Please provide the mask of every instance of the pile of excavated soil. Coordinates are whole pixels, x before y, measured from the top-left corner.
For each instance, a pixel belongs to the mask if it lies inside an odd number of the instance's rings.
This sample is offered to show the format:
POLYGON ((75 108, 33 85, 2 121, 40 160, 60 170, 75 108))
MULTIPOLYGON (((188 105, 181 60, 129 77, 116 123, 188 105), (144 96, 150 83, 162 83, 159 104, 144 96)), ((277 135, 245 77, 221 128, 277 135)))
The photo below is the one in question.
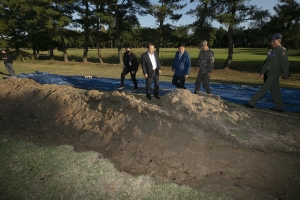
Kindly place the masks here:
POLYGON ((278 113, 263 109, 251 109, 227 102, 214 95, 194 94, 187 90, 175 90, 163 96, 160 100, 154 99, 150 101, 144 95, 123 93, 119 91, 107 92, 78 90, 69 86, 49 85, 41 85, 29 79, 13 79, 0 81, 0 134, 13 134, 23 139, 28 139, 42 145, 50 145, 69 144, 74 146, 77 151, 93 150, 99 152, 113 163, 117 169, 136 175, 144 174, 151 176, 160 182, 172 182, 188 185, 193 188, 209 193, 216 192, 223 193, 236 199, 300 199, 300 113, 278 113))

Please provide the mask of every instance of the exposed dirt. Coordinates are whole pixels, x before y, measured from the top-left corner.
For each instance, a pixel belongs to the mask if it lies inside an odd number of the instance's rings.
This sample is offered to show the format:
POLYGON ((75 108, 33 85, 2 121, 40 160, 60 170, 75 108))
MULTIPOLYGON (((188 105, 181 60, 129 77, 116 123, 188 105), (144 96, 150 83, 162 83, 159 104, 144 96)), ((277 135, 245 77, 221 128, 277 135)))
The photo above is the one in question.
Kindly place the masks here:
POLYGON ((217 192, 222 193, 237 199, 300 199, 300 113, 278 113, 263 109, 251 109, 221 100, 218 96, 202 94, 195 95, 186 90, 175 90, 163 96, 160 100, 154 99, 150 101, 144 95, 132 94, 117 91, 111 92, 100 92, 95 90, 83 92, 68 86, 50 85, 41 85, 29 79, 13 79, 0 81, 0 134, 13 134, 21 139, 27 139, 42 145, 50 145, 69 144, 74 146, 77 151, 93 150, 99 152, 113 163, 117 169, 136 175, 145 174, 152 176, 159 182, 174 182, 180 184, 184 184, 208 193, 217 192))

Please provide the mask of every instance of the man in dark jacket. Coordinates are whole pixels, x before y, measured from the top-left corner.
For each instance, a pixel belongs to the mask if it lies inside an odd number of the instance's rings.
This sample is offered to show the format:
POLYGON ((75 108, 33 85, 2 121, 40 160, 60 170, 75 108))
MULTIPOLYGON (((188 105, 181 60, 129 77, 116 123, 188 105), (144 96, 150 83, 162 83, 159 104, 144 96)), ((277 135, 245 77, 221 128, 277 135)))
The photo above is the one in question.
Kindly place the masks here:
POLYGON ((1 60, 3 60, 4 64, 4 65, 9 73, 10 74, 10 78, 15 78, 16 76, 15 72, 12 66, 13 60, 12 62, 12 57, 9 53, 8 55, 5 50, 2 50, 2 55, 1 60))
POLYGON ((175 54, 174 61, 172 67, 172 71, 175 72, 173 76, 172 83, 178 88, 186 89, 185 86, 185 81, 188 77, 190 72, 191 64, 191 59, 188 53, 188 52, 185 51, 185 44, 183 43, 179 43, 178 46, 178 50, 175 54))
POLYGON ((124 88, 124 85, 125 75, 127 75, 129 72, 131 76, 131 80, 133 81, 134 86, 134 90, 138 90, 137 82, 136 78, 136 74, 138 70, 139 63, 137 57, 132 51, 132 49, 130 45, 126 45, 125 48, 125 52, 123 58, 123 70, 121 74, 121 85, 117 88, 122 89, 124 88))
POLYGON ((207 41, 203 40, 200 44, 200 50, 197 62, 197 67, 199 67, 199 70, 197 78, 195 84, 195 95, 200 89, 201 82, 207 94, 211 94, 211 90, 209 86, 209 79, 211 75, 212 71, 214 67, 214 52, 210 50, 207 44, 207 41))
POLYGON ((279 78, 282 70, 283 75, 282 79, 286 79, 290 76, 289 69, 289 63, 287 51, 284 47, 281 46, 282 34, 278 33, 272 34, 271 42, 273 49, 268 57, 260 74, 261 78, 264 78, 264 74, 268 69, 268 77, 266 81, 260 88, 258 92, 253 96, 247 104, 245 104, 246 107, 253 108, 256 103, 270 90, 271 96, 276 106, 271 110, 282 112, 283 110, 283 103, 281 93, 280 91, 279 78))
POLYGON ((144 76, 146 80, 146 97, 150 100, 151 100, 151 96, 150 92, 152 81, 153 79, 154 81, 154 96, 156 99, 160 99, 159 94, 158 96, 159 90, 159 76, 161 73, 161 68, 160 61, 158 55, 155 51, 154 44, 150 43, 148 44, 147 45, 147 52, 143 53, 141 56, 141 63, 143 71, 144 76))

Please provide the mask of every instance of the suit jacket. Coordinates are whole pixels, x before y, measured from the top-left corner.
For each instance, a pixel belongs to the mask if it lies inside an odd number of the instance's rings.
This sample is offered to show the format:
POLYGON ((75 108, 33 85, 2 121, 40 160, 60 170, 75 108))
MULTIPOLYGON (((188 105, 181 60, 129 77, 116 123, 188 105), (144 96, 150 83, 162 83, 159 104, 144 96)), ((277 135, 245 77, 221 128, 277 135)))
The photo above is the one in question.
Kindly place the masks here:
POLYGON ((139 62, 136 55, 135 55, 132 51, 129 55, 126 51, 123 56, 123 62, 126 68, 130 71, 138 71, 139 62), (131 65, 129 65, 129 62, 131 62, 131 65))
MULTIPOLYGON (((148 54, 148 52, 146 52, 141 55, 141 63, 143 71, 143 74, 148 74, 148 78, 153 77, 153 68, 150 58, 148 54)), ((159 74, 158 70, 161 70, 161 67, 159 58, 157 52, 154 52, 154 56, 156 61, 157 67, 155 71, 158 76, 159 74)))

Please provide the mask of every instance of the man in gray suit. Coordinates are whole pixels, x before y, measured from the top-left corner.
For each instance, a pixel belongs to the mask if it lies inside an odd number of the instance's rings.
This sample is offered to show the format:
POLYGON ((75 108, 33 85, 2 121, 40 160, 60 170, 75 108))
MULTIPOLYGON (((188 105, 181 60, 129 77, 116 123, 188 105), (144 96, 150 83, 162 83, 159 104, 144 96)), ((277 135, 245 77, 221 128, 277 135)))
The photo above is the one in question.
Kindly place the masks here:
POLYGON ((160 61, 158 55, 154 50, 154 44, 150 43, 147 46, 147 52, 143 53, 141 56, 141 63, 143 71, 144 76, 146 80, 146 97, 150 100, 151 100, 151 96, 150 92, 152 81, 153 79, 154 81, 154 96, 156 99, 160 99, 159 95, 158 97, 159 87, 159 76, 161 73, 161 68, 160 61))

